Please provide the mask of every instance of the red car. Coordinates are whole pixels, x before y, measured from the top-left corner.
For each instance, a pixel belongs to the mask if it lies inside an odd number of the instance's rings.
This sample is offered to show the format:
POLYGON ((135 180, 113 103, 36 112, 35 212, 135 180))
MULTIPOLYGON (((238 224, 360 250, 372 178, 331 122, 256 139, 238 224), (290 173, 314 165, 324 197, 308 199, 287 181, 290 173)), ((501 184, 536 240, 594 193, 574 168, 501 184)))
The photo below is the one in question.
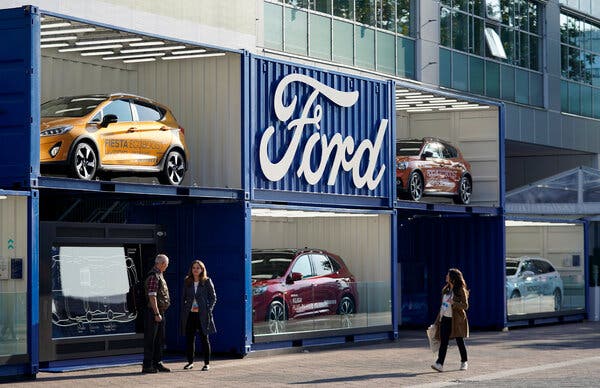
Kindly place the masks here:
MULTIPOLYGON (((254 322, 268 321, 270 326, 277 326, 279 322, 289 319, 308 317, 323 314, 338 314, 342 315, 355 313, 358 305, 356 280, 343 261, 339 256, 322 250, 305 248, 304 249, 252 250, 253 317, 254 322)), ((271 332, 279 332, 275 329, 271 332)))
POLYGON ((396 141, 396 182, 398 195, 418 202, 424 195, 451 196, 455 204, 468 204, 471 198, 472 190, 472 183, 471 166, 463 157, 460 151, 452 145, 439 139, 426 137, 422 139, 405 139, 396 141))

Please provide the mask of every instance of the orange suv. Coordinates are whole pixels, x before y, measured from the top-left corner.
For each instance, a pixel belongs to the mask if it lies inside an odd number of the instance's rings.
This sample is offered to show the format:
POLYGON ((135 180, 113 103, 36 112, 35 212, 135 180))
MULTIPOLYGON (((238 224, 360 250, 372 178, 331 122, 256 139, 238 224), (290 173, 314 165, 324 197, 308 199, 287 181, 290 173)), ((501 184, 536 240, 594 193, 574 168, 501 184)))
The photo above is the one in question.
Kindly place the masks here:
POLYGON ((422 139, 405 139, 396 141, 396 177, 397 193, 413 201, 419 201, 425 195, 436 196, 451 196, 455 204, 468 204, 471 198, 473 187, 471 171, 471 166, 463 157, 459 149, 446 142, 436 138, 427 137, 422 139))
POLYGON ((167 107, 149 99, 129 94, 116 94, 106 95, 94 94, 80 96, 62 97, 46 102, 41 106, 40 161, 42 171, 66 170, 69 175, 79 179, 90 180, 99 175, 106 178, 110 175, 156 175, 162 184, 180 185, 187 169, 188 160, 183 130, 167 107))

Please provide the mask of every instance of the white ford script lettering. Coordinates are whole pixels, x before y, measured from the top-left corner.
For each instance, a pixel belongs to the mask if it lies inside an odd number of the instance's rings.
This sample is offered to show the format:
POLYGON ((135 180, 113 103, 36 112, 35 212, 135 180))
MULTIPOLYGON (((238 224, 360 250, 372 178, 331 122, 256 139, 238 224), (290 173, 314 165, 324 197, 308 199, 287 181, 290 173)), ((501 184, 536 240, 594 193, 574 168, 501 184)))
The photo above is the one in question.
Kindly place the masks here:
POLYGON ((382 165, 376 172, 377 162, 388 125, 388 119, 381 119, 374 143, 365 138, 355 149, 355 141, 350 135, 345 138, 339 133, 334 134, 330 140, 325 134, 318 133, 321 127, 322 109, 321 104, 312 105, 320 93, 337 105, 343 107, 351 107, 356 103, 359 97, 359 91, 345 92, 334 89, 307 76, 299 74, 291 74, 286 76, 279 82, 274 95, 274 108, 277 119, 284 122, 291 118, 297 103, 297 96, 293 96, 291 103, 286 107, 283 102, 283 93, 287 86, 293 82, 301 82, 314 88, 303 107, 299 118, 291 120, 287 125, 287 130, 294 132, 280 161, 274 162, 269 158, 268 151, 269 142, 275 131, 274 126, 269 126, 264 132, 261 138, 259 148, 259 160, 262 171, 266 178, 272 181, 278 181, 286 175, 300 146, 301 136, 306 127, 312 126, 315 130, 304 145, 301 162, 296 174, 300 179, 303 175, 308 184, 313 185, 320 181, 331 156, 333 158, 327 184, 331 186, 335 184, 340 167, 345 171, 352 171, 353 184, 358 188, 362 188, 366 184, 369 190, 375 189, 382 179, 386 166, 382 165), (310 161, 317 142, 321 142, 321 155, 315 155, 318 162, 317 170, 312 170, 310 161), (364 157, 368 158, 367 166, 362 175, 360 169, 361 162, 364 157))

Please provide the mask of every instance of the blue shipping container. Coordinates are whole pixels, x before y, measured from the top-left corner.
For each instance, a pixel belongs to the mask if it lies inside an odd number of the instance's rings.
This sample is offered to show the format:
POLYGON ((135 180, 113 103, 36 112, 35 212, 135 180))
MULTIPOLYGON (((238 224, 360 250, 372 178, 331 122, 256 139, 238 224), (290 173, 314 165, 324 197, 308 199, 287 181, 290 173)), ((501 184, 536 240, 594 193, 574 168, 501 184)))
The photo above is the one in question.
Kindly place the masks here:
POLYGON ((248 142, 250 162, 251 199, 296 202, 389 207, 393 205, 394 164, 392 159, 395 124, 395 112, 393 108, 394 84, 390 81, 379 81, 327 71, 255 56, 250 57, 249 103, 250 107, 250 138, 248 142), (330 199, 331 195, 336 195, 335 200, 330 199))
POLYGON ((20 8, 0 10, 0 24, 2 28, 2 39, 0 39, 0 131, 2 135, 0 150, 0 188, 14 188, 36 186, 35 180, 39 174, 39 111, 40 107, 39 84, 39 38, 40 22, 37 7, 27 6, 20 8))

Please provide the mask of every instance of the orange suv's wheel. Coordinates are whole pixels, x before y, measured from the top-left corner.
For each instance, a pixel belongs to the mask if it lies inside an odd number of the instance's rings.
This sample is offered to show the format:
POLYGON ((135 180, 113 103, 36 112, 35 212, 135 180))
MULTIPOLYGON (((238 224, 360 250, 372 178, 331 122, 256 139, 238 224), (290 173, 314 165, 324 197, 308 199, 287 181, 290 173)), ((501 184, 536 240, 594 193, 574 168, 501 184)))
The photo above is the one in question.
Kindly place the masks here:
POLYGON ((92 146, 85 142, 79 142, 76 146, 70 159, 69 173, 72 177, 85 180, 91 180, 96 176, 98 165, 98 157, 96 152, 92 146))
POLYGON ((176 150, 172 150, 167 155, 163 169, 159 175, 159 179, 160 183, 164 184, 175 185, 179 185, 182 183, 184 176, 186 167, 185 160, 183 156, 180 152, 176 150))

